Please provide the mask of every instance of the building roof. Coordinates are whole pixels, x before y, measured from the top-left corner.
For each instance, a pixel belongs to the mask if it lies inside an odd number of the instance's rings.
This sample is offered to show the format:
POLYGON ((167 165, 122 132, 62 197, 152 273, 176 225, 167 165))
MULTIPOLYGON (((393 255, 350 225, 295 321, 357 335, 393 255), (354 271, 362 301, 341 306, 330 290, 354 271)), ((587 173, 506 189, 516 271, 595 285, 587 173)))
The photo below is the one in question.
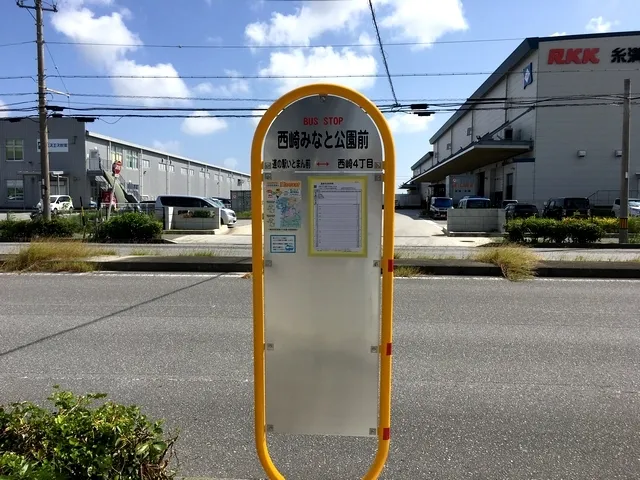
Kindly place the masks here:
POLYGON ((428 152, 423 156, 414 164, 410 167, 412 171, 413 170, 417 169, 420 165, 424 164, 427 161, 432 157, 433 157, 433 151, 429 151, 431 152, 428 152))
POLYGON ((153 148, 137 144, 124 140, 118 139, 86 130, 86 134, 87 138, 93 138, 105 141, 109 141, 115 143, 128 146, 167 157, 184 161, 194 165, 206 167, 213 167, 216 169, 226 172, 246 177, 250 177, 250 175, 242 172, 192 159, 186 157, 163 151, 153 148))
POLYGON ((585 34, 526 38, 512 53, 481 85, 469 98, 445 123, 429 140, 432 145, 450 129, 470 108, 473 102, 469 101, 482 98, 492 90, 506 74, 514 68, 523 60, 534 51, 538 50, 540 42, 554 42, 570 40, 577 40, 599 38, 636 36, 640 35, 640 31, 627 31, 623 32, 615 32, 592 34, 585 34))

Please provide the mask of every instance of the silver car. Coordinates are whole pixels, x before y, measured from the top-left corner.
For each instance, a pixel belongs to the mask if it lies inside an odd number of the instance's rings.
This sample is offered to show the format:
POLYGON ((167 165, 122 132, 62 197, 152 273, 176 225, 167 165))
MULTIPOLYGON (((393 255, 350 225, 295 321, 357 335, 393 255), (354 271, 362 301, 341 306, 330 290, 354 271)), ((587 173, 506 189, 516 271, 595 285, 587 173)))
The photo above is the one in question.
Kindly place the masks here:
POLYGON ((222 224, 231 227, 235 225, 237 221, 236 215, 235 211, 229 208, 225 207, 221 201, 216 198, 208 198, 207 200, 215 206, 220 208, 220 216, 222 224))

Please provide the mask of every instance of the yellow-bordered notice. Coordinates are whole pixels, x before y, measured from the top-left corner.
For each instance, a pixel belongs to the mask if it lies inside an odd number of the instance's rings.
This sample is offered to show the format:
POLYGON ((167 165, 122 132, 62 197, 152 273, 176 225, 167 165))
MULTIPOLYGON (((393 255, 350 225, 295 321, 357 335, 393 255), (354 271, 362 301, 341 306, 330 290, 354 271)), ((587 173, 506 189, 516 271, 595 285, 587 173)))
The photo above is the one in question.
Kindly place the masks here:
POLYGON ((326 177, 312 177, 308 178, 309 192, 310 219, 309 240, 309 256, 318 256, 367 257, 367 177, 326 177))

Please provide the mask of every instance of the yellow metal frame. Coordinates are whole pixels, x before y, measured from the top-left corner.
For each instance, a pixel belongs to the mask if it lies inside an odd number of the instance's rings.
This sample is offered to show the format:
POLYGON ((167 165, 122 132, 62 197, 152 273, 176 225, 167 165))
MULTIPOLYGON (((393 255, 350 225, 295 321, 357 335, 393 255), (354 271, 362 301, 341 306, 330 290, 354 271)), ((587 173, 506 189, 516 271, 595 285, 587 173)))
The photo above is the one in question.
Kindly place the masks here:
POLYGON ((395 186, 396 167, 394 141, 389 127, 384 116, 372 102, 360 93, 343 86, 331 84, 313 84, 294 89, 276 100, 264 114, 255 131, 251 149, 251 179, 252 236, 253 306, 254 360, 255 440, 259 459, 270 480, 286 480, 274 464, 269 454, 266 434, 265 357, 264 296, 263 205, 263 189, 262 174, 264 141, 269 128, 278 115, 293 102, 310 96, 321 95, 330 95, 344 98, 360 106, 374 121, 382 137, 384 152, 384 205, 383 214, 382 279, 382 302, 380 346, 380 384, 378 446, 375 458, 363 480, 377 480, 384 467, 389 452, 391 409, 391 355, 392 333, 393 294, 394 224, 395 186))
POLYGON ((357 182, 361 184, 362 192, 361 216, 362 244, 362 253, 342 252, 327 252, 314 250, 313 239, 315 232, 315 228, 313 220, 309 222, 309 232, 308 246, 309 256, 316 257, 351 257, 355 258, 368 256, 368 201, 367 176, 361 176, 338 177, 334 176, 319 176, 317 177, 309 177, 308 191, 309 203, 309 219, 313 218, 314 214, 313 192, 313 188, 316 182, 325 181, 329 181, 338 183, 357 182))

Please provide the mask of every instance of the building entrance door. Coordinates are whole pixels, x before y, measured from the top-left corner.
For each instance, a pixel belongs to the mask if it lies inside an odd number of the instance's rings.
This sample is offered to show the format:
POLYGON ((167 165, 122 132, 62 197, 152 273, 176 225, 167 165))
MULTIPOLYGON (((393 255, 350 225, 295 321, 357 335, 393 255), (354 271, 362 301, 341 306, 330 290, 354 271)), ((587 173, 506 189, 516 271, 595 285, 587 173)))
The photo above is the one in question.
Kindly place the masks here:
POLYGON ((41 176, 38 174, 24 174, 23 178, 24 194, 24 208, 34 208, 41 199, 41 176))
POLYGON ((477 195, 483 197, 485 196, 485 172, 481 172, 477 174, 477 195))

